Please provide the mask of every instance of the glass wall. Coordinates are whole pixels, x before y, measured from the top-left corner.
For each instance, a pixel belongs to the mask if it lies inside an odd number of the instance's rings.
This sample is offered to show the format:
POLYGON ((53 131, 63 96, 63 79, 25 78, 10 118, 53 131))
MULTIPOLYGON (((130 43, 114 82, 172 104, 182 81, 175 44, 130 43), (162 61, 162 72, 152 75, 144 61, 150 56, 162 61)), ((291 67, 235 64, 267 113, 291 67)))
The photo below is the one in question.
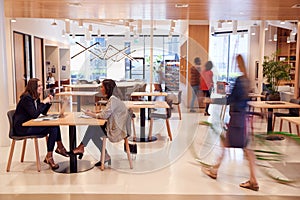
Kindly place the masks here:
POLYGON ((210 60, 213 62, 216 69, 217 79, 219 81, 224 81, 229 83, 234 82, 235 78, 239 75, 239 70, 237 67, 235 58, 237 54, 242 54, 245 59, 245 63, 247 63, 248 47, 248 35, 247 31, 236 34, 228 33, 218 33, 213 35, 210 39, 210 60))
MULTIPOLYGON (((147 82, 150 82, 150 62, 151 40, 150 35, 140 35, 139 37, 135 37, 122 35, 113 35, 115 36, 99 37, 92 37, 91 40, 86 40, 85 36, 75 36, 73 39, 70 50, 71 54, 71 74, 72 84, 82 79, 89 81, 106 78, 111 78, 116 80, 127 79, 143 79, 147 82), (135 73, 144 74, 139 76, 131 76, 135 73), (141 60, 143 60, 144 64, 140 64, 141 60)), ((179 57, 179 36, 175 36, 169 37, 165 35, 157 35, 153 37, 153 82, 157 82, 159 67, 161 62, 167 60, 173 60, 179 57)))

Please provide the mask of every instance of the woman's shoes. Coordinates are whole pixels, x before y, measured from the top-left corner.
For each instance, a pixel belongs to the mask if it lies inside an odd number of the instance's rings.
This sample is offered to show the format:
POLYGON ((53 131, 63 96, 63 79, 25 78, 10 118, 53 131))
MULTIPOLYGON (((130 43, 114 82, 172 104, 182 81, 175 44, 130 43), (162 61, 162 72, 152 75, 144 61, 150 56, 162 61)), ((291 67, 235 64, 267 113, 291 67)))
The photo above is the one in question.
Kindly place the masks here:
POLYGON ((84 151, 84 149, 81 149, 77 147, 77 148, 74 149, 72 153, 75 155, 78 155, 78 158, 81 159, 82 159, 84 151))
MULTIPOLYGON (((109 165, 111 165, 111 160, 109 157, 109 159, 104 161, 104 165, 106 163, 109 165)), ((101 161, 98 162, 94 165, 97 166, 97 167, 102 165, 101 161)))
POLYGON ((65 148, 63 147, 64 148, 60 148, 56 147, 58 148, 54 151, 57 153, 63 156, 68 157, 69 157, 69 155, 65 148))
POLYGON ((205 111, 204 116, 210 116, 210 115, 207 111, 206 113, 205 111))
POLYGON ((50 158, 45 157, 44 162, 48 164, 49 164, 49 165, 52 169, 53 170, 60 168, 59 167, 59 165, 54 163, 53 157, 48 157, 50 158))
POLYGON ((255 184, 250 182, 250 180, 244 183, 241 183, 240 186, 241 187, 255 191, 258 191, 259 189, 259 187, 257 183, 255 183, 255 184))
POLYGON ((210 168, 208 168, 202 167, 202 170, 205 174, 213 179, 217 179, 217 172, 214 172, 212 167, 210 168))

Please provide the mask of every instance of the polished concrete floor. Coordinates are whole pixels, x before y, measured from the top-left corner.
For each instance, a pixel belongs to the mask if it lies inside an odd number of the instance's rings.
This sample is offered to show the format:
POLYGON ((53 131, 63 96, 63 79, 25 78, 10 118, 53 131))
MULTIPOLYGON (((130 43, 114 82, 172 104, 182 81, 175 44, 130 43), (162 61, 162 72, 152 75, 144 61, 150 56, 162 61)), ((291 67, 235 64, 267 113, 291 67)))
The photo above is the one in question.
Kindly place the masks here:
MULTIPOLYGON (((201 170, 201 163, 213 164, 220 153, 219 136, 222 130, 220 122, 220 107, 214 105, 210 106, 211 117, 204 116, 198 109, 196 113, 189 113, 183 102, 182 107, 182 119, 180 121, 175 107, 170 121, 174 141, 168 141, 166 126, 164 120, 155 120, 153 133, 159 140, 148 143, 138 143, 138 154, 132 156, 134 169, 129 169, 129 165, 123 149, 123 142, 115 144, 108 143, 108 150, 112 158, 112 164, 103 171, 96 167, 88 171, 70 174, 57 173, 50 170, 48 165, 42 162, 42 169, 40 173, 36 171, 33 141, 28 141, 24 164, 19 162, 22 142, 17 142, 10 172, 6 172, 6 167, 9 147, 0 147, 1 156, 0 167, 0 199, 103 199, 217 199, 254 199, 300 199, 300 172, 290 167, 290 163, 300 166, 300 144, 288 138, 280 141, 267 141, 253 136, 249 148, 280 152, 282 156, 276 157, 278 161, 256 160, 256 173, 260 188, 258 192, 240 188, 238 184, 249 179, 248 163, 241 149, 226 149, 225 158, 220 168, 217 180, 210 179, 201 170), (210 121, 213 125, 213 129, 198 123, 202 121, 210 121), (278 164, 286 165, 286 171, 278 170, 278 164), (286 184, 275 179, 284 179, 286 184)), ((100 158, 99 150, 90 142, 82 159, 95 163, 100 158)), ((255 135, 263 134, 266 129, 266 119, 254 118, 254 129, 255 135)), ((61 126, 63 142, 68 148, 68 127, 61 126)), ((44 139, 39 140, 41 162, 43 160, 46 152, 44 139)), ((86 126, 77 127, 78 141, 83 137, 86 126)), ((67 161, 68 159, 54 153, 55 162, 67 161)), ((139 116, 137 111, 136 128, 139 131, 139 116)), ((284 124, 284 130, 288 130, 284 124)), ((267 158, 275 158, 268 155, 267 158)))

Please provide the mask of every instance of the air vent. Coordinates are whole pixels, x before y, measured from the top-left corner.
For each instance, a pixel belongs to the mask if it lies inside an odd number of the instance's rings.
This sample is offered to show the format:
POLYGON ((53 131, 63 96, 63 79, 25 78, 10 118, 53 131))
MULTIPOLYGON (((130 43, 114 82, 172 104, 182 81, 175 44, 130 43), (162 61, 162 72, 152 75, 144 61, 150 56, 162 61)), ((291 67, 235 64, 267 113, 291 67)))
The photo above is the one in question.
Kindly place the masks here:
POLYGON ((296 4, 291 7, 293 8, 300 8, 300 4, 296 4))

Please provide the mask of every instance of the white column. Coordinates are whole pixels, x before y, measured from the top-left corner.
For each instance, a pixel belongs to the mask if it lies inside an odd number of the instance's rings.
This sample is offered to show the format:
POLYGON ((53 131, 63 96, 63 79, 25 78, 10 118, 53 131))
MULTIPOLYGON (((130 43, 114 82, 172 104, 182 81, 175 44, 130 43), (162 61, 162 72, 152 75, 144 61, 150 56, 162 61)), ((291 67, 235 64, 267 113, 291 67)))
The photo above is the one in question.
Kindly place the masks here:
POLYGON ((6 52, 6 43, 5 36, 6 38, 5 30, 5 26, 4 5, 4 0, 0 0, 0 53, 0 89, 1 93, 0 108, 0 125, 1 129, 0 134, 0 146, 7 146, 9 143, 8 135, 9 125, 8 119, 6 114, 9 108, 9 101, 8 96, 9 98, 8 87, 7 69, 6 52))
POLYGON ((262 64, 264 60, 265 46, 265 22, 266 21, 262 20, 260 26, 259 44, 259 63, 258 80, 258 85, 259 93, 263 92, 262 91, 263 75, 263 69, 262 64))

